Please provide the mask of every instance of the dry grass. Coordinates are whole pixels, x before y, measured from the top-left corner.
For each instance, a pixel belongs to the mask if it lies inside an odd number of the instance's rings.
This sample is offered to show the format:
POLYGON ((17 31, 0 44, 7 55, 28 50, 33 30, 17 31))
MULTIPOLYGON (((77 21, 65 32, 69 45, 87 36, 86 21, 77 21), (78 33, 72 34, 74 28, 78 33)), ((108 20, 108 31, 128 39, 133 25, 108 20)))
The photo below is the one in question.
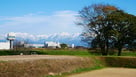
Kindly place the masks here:
MULTIPOLYGON (((111 67, 129 67, 136 68, 136 58, 134 57, 82 57, 66 56, 69 58, 60 57, 64 59, 57 58, 57 55, 56 58, 49 59, 49 58, 36 59, 22 60, 18 60, 0 61, 0 77, 40 77, 45 76, 50 74, 54 75, 55 74, 60 74, 66 72, 70 72, 77 69, 81 68, 85 68, 92 67, 97 66, 95 65, 99 66, 103 65, 111 67)), ((55 57, 54 55, 53 57, 55 57)))
POLYGON ((93 66, 94 63, 93 62, 91 59, 92 58, 84 58, 78 57, 80 58, 64 59, 53 59, 47 60, 49 59, 44 60, 46 59, 38 60, 31 60, 27 61, 29 60, 13 61, 1 61, 0 64, 0 77, 42 77, 40 76, 51 74, 51 73, 56 74, 67 72, 69 72, 78 68, 83 68, 93 66))

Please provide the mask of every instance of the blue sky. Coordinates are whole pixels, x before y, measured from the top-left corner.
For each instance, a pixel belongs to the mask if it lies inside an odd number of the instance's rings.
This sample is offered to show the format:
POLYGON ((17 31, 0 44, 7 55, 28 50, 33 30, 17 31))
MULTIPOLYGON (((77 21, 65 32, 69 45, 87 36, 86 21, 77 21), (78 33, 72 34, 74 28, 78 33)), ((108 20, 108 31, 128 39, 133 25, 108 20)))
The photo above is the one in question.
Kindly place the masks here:
POLYGON ((75 25, 76 20, 75 16, 77 15, 78 11, 82 9, 84 6, 88 6, 88 5, 100 3, 111 4, 116 6, 131 14, 136 15, 136 0, 0 0, 0 34, 4 34, 10 32, 16 32, 34 34, 36 35, 41 34, 49 34, 65 32, 72 33, 78 33, 82 32, 82 30, 79 26, 75 25))

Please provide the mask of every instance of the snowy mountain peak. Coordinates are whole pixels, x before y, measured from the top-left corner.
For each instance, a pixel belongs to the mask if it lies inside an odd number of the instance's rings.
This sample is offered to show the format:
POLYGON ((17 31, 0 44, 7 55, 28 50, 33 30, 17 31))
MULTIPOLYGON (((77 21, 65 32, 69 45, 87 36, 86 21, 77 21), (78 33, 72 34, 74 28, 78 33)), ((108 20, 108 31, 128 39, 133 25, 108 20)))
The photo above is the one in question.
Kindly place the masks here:
MULTIPOLYGON (((24 33, 19 32, 15 33, 16 35, 16 39, 19 40, 29 40, 29 42, 34 43, 43 43, 47 41, 51 41, 63 43, 69 44, 82 45, 83 42, 81 42, 80 33, 74 33, 72 34, 65 32, 60 33, 48 34, 49 35, 45 34, 39 35, 35 35, 27 33, 24 33)), ((5 40, 3 39, 5 38, 1 38, 1 37, 5 37, 6 38, 5 36, 1 35, 0 36, 0 40, 1 39, 5 40)))

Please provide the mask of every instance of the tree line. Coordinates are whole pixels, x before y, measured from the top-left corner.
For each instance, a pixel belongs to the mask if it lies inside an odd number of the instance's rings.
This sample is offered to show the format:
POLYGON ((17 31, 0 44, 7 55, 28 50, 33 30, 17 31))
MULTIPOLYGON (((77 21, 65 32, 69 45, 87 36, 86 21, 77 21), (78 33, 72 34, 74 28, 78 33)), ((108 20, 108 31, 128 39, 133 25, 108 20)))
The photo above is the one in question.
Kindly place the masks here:
POLYGON ((116 49, 118 50, 118 56, 120 56, 123 48, 125 46, 127 47, 136 49, 136 16, 131 14, 129 14, 120 9, 116 7, 111 5, 101 4, 92 4, 94 5, 87 6, 83 8, 83 9, 79 11, 79 15, 78 18, 79 20, 77 24, 82 26, 84 30, 83 34, 82 32, 83 40, 86 42, 94 48, 100 48, 101 50, 101 54, 104 55, 108 55, 109 53, 109 48, 116 49), (92 36, 92 34, 95 34, 95 36, 92 36), (93 41, 92 39, 93 37, 93 41))

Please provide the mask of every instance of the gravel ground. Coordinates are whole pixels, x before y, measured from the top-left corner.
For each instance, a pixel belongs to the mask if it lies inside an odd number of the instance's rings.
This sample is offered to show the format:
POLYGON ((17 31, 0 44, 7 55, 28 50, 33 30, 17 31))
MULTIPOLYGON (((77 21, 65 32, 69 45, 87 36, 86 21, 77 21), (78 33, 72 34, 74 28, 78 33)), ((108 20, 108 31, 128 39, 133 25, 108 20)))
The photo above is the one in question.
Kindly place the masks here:
MULTIPOLYGON (((16 55, 16 56, 0 56, 0 61, 16 61, 17 60, 17 61, 20 61, 20 60, 38 60, 38 59, 74 59, 74 58, 77 58, 77 57, 74 56, 60 56, 60 55, 58 55, 56 56, 56 55, 16 55)), ((78 58, 79 58, 79 57, 78 58)))
POLYGON ((67 77, 136 77, 136 69, 122 68, 104 68, 106 69, 97 70, 84 73, 73 75, 67 77))

